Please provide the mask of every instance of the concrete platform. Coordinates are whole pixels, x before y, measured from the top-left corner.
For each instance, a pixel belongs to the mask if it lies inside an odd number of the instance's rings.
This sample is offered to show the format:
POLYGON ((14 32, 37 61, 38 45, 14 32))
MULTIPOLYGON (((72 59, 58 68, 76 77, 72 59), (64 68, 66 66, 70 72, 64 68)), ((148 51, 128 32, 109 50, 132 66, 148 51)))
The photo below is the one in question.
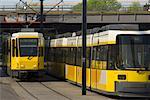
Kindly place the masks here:
POLYGON ((99 95, 99 94, 88 91, 86 96, 82 96, 82 93, 81 88, 71 84, 67 82, 61 81, 58 80, 54 78, 49 76, 44 76, 46 77, 39 78, 34 80, 34 79, 27 80, 23 81, 18 81, 9 77, 0 77, 0 100, 113 100, 113 99, 103 96, 99 95))
POLYGON ((0 100, 20 100, 20 98, 9 85, 4 84, 0 84, 0 100))
POLYGON ((87 95, 86 96, 82 96, 82 92, 81 88, 71 84, 67 82, 61 81, 58 80, 54 78, 49 76, 45 76, 44 78, 38 79, 32 79, 32 81, 30 80, 27 81, 27 80, 19 82, 25 89, 19 86, 17 82, 12 82, 12 87, 21 98, 25 100, 113 100, 113 99, 103 96, 102 96, 98 94, 93 92, 87 91, 87 95), (46 80, 47 79, 49 80, 46 80), (29 92, 31 93, 28 93, 29 92))
POLYGON ((14 92, 14 89, 12 89, 11 84, 11 79, 3 72, 1 68, 0 69, 0 100, 20 100, 20 97, 16 94, 18 93, 14 92))
MULTIPOLYGON (((64 81, 61 81, 53 77, 47 75, 43 75, 45 76, 39 78, 35 77, 30 79, 24 80, 13 79, 9 77, 3 72, 2 72, 0 68, 0 75, 1 73, 0 80, 0 100, 114 100, 118 98, 107 97, 103 95, 93 92, 87 91, 87 95, 83 96, 82 93, 81 87, 79 87, 64 81)), ((124 100, 127 100, 127 98, 120 98, 118 99, 124 100)), ((136 98, 133 100, 142 100, 137 98, 136 98)), ((130 98, 129 100, 131 100, 130 98)), ((146 98, 145 100, 147 100, 146 98)))

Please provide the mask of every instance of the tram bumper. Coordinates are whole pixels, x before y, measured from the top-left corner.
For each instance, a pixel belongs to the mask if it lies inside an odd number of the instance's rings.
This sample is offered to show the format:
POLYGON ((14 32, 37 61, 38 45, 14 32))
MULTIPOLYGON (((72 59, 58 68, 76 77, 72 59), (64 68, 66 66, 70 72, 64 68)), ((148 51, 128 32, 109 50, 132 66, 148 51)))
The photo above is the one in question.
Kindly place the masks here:
POLYGON ((118 95, 124 97, 141 97, 144 98, 142 97, 146 98, 150 98, 150 82, 116 82, 115 85, 115 90, 118 95))

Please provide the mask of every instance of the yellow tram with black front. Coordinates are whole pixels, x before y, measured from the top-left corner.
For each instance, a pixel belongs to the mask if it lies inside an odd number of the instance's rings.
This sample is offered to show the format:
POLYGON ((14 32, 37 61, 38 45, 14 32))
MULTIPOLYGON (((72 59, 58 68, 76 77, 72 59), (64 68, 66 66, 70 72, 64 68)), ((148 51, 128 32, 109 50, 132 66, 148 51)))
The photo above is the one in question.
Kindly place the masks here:
MULTIPOLYGON (((106 94, 121 96, 144 97, 150 97, 150 31, 131 31, 111 30, 99 32, 93 34, 87 35, 87 51, 86 56, 87 54, 86 62, 87 60, 86 77, 86 83, 89 88, 96 91, 106 94)), ((48 64, 48 69, 51 74, 61 78, 64 78, 68 80, 77 84, 82 84, 82 71, 81 62, 82 48, 81 50, 82 44, 82 36, 77 36, 73 37, 64 37, 50 40, 50 52, 48 64)))
POLYGON ((44 71, 44 41, 43 34, 35 32, 20 32, 18 33, 13 33, 11 37, 8 39, 7 43, 8 47, 7 52, 8 52, 7 61, 7 73, 12 77, 25 77, 26 75, 30 75, 34 73, 38 73, 39 72, 44 71))

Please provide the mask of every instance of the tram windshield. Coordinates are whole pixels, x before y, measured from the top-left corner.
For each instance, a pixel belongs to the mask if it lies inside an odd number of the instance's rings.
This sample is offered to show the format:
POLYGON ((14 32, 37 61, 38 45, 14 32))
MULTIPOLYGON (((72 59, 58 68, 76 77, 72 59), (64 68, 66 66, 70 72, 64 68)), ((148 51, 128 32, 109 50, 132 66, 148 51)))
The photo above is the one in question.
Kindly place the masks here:
POLYGON ((118 35, 119 50, 117 60, 119 63, 118 62, 118 67, 121 69, 131 69, 135 70, 133 69, 146 70, 150 70, 150 35, 127 35, 129 36, 125 35, 120 35, 119 37, 118 35))
POLYGON ((38 39, 36 38, 20 38, 19 40, 20 54, 21 57, 26 56, 39 56, 37 55, 38 47, 38 39))

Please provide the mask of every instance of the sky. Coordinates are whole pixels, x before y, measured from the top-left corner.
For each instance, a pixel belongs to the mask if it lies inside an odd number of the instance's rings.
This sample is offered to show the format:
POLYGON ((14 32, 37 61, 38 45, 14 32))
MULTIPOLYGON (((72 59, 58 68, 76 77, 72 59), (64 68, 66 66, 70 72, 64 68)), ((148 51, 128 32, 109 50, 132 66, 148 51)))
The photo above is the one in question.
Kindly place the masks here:
MULTIPOLYGON (((120 1, 124 6, 125 4, 125 6, 130 4, 134 1, 139 1, 142 5, 148 2, 150 0, 117 0, 120 1)), ((20 1, 18 0, 0 0, 0 5, 7 5, 5 6, 10 5, 14 5, 18 2, 20 1)), ((54 3, 54 4, 60 1, 61 0, 44 0, 44 2, 50 3, 54 3)), ((83 0, 81 0, 64 0, 64 2, 79 2, 83 0)), ((38 2, 41 0, 32 0, 30 1, 38 2)), ((22 0, 25 1, 27 0, 22 0)))

